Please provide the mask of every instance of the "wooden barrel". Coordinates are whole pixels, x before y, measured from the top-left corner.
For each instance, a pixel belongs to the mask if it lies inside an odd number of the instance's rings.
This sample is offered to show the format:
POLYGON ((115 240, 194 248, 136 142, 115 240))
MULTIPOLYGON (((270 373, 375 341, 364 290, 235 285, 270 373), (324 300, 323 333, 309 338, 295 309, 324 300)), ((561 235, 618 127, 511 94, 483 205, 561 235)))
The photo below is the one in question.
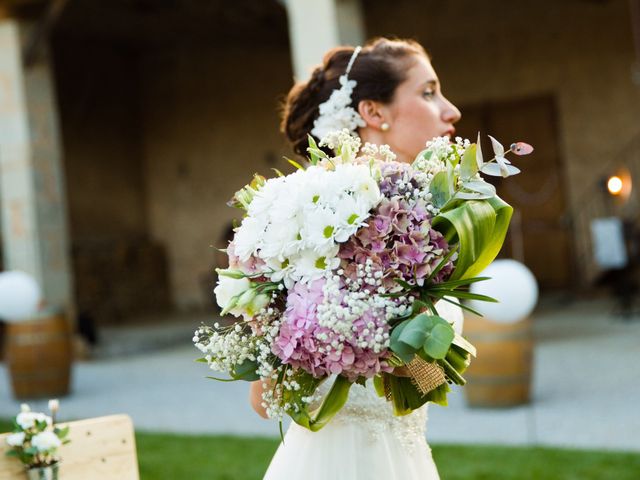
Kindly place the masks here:
POLYGON ((468 383, 464 388, 469 406, 484 407, 494 408, 514 406, 528 403, 530 398, 533 352, 532 324, 529 318, 510 324, 496 322, 467 313, 464 323, 464 334, 477 349, 477 358, 472 359, 471 365, 464 375, 468 383))
POLYGON ((70 382, 72 350, 70 328, 64 316, 54 314, 43 316, 31 321, 8 324, 6 334, 6 360, 8 364, 14 396, 19 399, 51 397, 62 396, 68 394, 70 382))

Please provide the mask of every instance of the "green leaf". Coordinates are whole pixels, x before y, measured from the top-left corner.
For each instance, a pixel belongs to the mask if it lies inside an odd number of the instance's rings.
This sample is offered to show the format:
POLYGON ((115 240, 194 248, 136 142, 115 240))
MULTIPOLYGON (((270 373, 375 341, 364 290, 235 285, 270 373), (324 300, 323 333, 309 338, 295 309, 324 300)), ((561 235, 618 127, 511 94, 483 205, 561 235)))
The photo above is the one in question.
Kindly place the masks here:
POLYGON ((463 180, 467 180, 475 176, 478 171, 478 167, 476 159, 476 145, 472 143, 465 151, 460 164, 460 175, 463 180))
POLYGON ((439 263, 436 267, 431 273, 425 281, 425 285, 428 285, 431 281, 444 266, 448 263, 452 256, 456 253, 457 249, 452 247, 443 259, 439 263))
POLYGON ((457 200, 482 200, 486 199, 491 198, 491 196, 476 192, 471 192, 459 191, 455 193, 453 198, 457 200))
POLYGON ((391 393, 391 400, 395 415, 400 416, 408 414, 417 409, 433 398, 431 394, 423 395, 414 384, 411 378, 394 376, 394 375, 384 373, 384 380, 389 386, 391 393))
POLYGON ((324 399, 321 405, 312 417, 307 408, 303 408, 296 412, 292 410, 288 412, 296 423, 314 432, 318 431, 326 425, 344 405, 348 398, 348 393, 352 383, 340 374, 336 378, 330 390, 324 399))
POLYGON ((379 397, 383 397, 385 396, 384 383, 382 375, 376 375, 373 379, 373 384, 376 391, 379 397))
POLYGON ((289 163, 293 166, 299 170, 305 170, 304 167, 297 162, 289 158, 285 157, 284 157, 287 161, 289 163))
POLYGON ((433 317, 427 314, 420 314, 408 321, 408 322, 403 329, 398 338, 398 341, 410 346, 413 347, 414 351, 422 347, 430 333, 430 332, 434 325, 433 317))
POLYGON ((315 166, 322 159, 328 159, 327 153, 320 149, 312 136, 308 134, 308 145, 307 151, 310 156, 310 163, 315 166))
POLYGON ((425 341, 423 347, 424 352, 432 358, 437 359, 443 359, 445 358, 455 336, 455 332, 452 326, 445 320, 440 317, 432 317, 435 319, 439 319, 441 321, 436 321, 425 341))
POLYGON ((393 280, 400 285, 406 290, 410 290, 414 288, 414 286, 413 286, 407 282, 399 278, 394 278, 393 280))
POLYGON ((476 276, 488 266, 495 258, 502 247, 512 213, 512 207, 496 196, 488 200, 463 202, 458 206, 449 210, 440 212, 433 220, 433 226, 445 236, 449 242, 457 242, 459 246, 459 254, 451 280, 464 279, 476 276))
POLYGON ((463 183, 463 187, 474 192, 477 192, 486 195, 490 198, 496 195, 496 191, 495 187, 491 184, 484 181, 474 180, 476 181, 470 181, 463 183))
POLYGON ((496 299, 485 295, 468 292, 463 291, 459 290, 455 290, 440 292, 437 290, 433 291, 442 295, 446 295, 458 298, 468 299, 480 301, 484 301, 492 303, 499 303, 496 299))
POLYGON ((467 286, 477 282, 488 280, 492 277, 472 277, 474 278, 469 278, 458 280, 448 280, 434 285, 434 289, 448 289, 452 290, 459 287, 463 286, 467 286))
POLYGON ((230 378, 228 379, 210 376, 206 376, 205 378, 214 380, 222 382, 231 382, 240 381, 240 379, 234 378, 230 378))
POLYGON ((241 364, 235 366, 233 370, 230 374, 233 379, 239 380, 252 381, 259 380, 260 376, 255 373, 258 368, 258 362, 254 360, 245 359, 241 364))
POLYGON ((429 187, 429 190, 432 196, 432 202, 436 208, 441 208, 450 200, 452 195, 450 182, 449 181, 449 175, 447 171, 439 171, 433 178, 429 187))
POLYGON ((405 328, 412 320, 406 320, 392 328, 390 339, 390 349, 402 360, 406 363, 410 362, 413 358, 417 349, 410 346, 399 340, 400 336, 405 328))

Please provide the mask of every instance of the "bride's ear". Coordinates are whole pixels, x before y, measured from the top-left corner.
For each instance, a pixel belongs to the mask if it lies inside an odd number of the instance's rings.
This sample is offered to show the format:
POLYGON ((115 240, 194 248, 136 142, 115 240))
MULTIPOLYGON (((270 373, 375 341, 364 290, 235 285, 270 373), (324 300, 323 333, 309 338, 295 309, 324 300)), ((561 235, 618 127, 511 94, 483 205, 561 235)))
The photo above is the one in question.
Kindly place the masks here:
POLYGON ((371 100, 361 100, 358 104, 358 112, 368 126, 371 126, 377 129, 381 129, 382 125, 385 121, 382 110, 382 104, 378 102, 371 100))

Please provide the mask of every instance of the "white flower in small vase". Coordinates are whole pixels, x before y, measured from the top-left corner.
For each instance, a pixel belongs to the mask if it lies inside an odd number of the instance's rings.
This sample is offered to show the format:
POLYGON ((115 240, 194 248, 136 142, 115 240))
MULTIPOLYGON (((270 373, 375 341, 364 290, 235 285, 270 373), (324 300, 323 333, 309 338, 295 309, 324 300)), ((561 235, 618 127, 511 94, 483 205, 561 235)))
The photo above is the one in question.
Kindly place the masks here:
POLYGON ((40 453, 44 453, 49 454, 54 453, 56 449, 60 447, 62 444, 61 440, 58 437, 53 431, 44 431, 33 436, 31 440, 32 446, 36 448, 40 453))
POLYGON ((7 436, 6 441, 9 446, 18 447, 22 446, 24 442, 25 438, 25 432, 17 432, 19 433, 14 433, 7 436))

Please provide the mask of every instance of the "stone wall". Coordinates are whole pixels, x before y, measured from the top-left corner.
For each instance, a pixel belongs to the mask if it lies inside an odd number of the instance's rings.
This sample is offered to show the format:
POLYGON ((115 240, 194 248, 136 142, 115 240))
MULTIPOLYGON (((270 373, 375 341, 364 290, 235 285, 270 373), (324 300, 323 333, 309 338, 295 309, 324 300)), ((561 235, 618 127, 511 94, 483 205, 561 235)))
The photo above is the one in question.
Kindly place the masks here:
POLYGON ((634 57, 628 1, 612 0, 604 2, 503 2, 496 0, 477 2, 446 2, 401 0, 396 2, 375 1, 365 2, 368 35, 394 34, 416 38, 430 51, 448 97, 459 105, 508 100, 551 94, 556 97, 559 116, 558 130, 566 172, 569 206, 579 208, 580 199, 602 174, 605 164, 616 156, 630 140, 640 132, 640 86, 632 83, 631 68, 634 57))
POLYGON ((63 137, 65 169, 71 235, 72 263, 75 279, 75 300, 80 319, 100 324, 126 321, 132 317, 167 310, 171 302, 164 246, 149 236, 148 228, 144 173, 142 167, 141 130, 139 101, 138 62, 135 50, 89 41, 54 42, 56 76, 63 137))
POLYGON ((143 113, 145 175, 150 232, 167 246, 171 277, 171 286, 177 306, 182 309, 198 308, 210 302, 216 253, 214 246, 223 247, 222 236, 232 220, 239 217, 240 212, 225 205, 235 191, 249 181, 253 173, 271 174, 270 168, 291 169, 281 158, 287 152, 286 143, 279 132, 277 107, 280 97, 289 89, 292 75, 288 49, 255 46, 251 48, 182 49, 146 56, 140 70, 143 74, 143 113))

